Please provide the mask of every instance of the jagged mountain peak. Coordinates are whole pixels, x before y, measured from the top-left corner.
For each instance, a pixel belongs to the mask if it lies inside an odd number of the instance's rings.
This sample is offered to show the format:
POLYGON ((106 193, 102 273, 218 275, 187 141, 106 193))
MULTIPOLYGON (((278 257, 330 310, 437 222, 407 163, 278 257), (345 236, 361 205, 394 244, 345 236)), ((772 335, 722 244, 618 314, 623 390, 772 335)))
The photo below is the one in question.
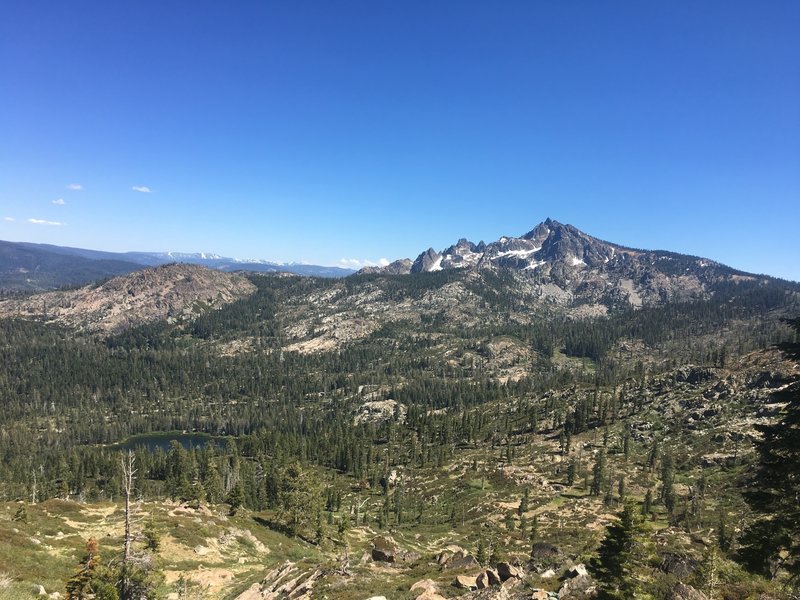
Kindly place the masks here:
POLYGON ((426 251, 420 254, 411 266, 410 273, 428 272, 442 270, 442 256, 432 248, 428 248, 426 251))
MULTIPOLYGON (((619 247, 601 241, 573 227, 548 218, 520 237, 504 236, 488 244, 482 241, 476 244, 463 237, 440 253, 431 247, 423 252, 410 264, 407 273, 417 273, 459 268, 484 268, 493 266, 512 268, 520 270, 534 270, 546 262, 565 262, 569 267, 596 266, 609 262, 618 252, 619 247)), ((371 272, 397 273, 402 261, 396 261, 390 269, 370 269, 371 272)))
POLYGON ((726 280, 756 279, 753 275, 736 271, 710 260, 668 252, 638 250, 600 240, 571 225, 548 218, 520 237, 502 236, 494 242, 475 244, 464 238, 440 252, 430 247, 414 260, 395 261, 390 269, 374 269, 370 272, 389 274, 412 274, 457 269, 479 274, 489 271, 503 271, 532 287, 538 295, 558 297, 558 302, 582 303, 598 303, 609 306, 625 303, 636 306, 700 298, 708 295, 716 283, 726 280))

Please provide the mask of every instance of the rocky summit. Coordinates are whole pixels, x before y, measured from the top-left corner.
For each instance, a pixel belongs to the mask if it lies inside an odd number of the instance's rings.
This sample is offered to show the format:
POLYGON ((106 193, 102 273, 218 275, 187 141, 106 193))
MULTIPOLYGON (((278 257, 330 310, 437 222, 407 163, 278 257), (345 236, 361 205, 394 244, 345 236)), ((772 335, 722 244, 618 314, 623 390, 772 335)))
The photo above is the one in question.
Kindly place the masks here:
POLYGON ((439 252, 430 247, 414 260, 402 259, 382 268, 363 269, 361 273, 408 274, 455 270, 509 272, 519 279, 540 287, 543 292, 611 305, 621 302, 637 307, 700 298, 710 293, 713 286, 723 281, 755 280, 756 276, 740 272, 708 259, 661 251, 638 250, 600 240, 574 227, 548 218, 520 237, 503 237, 486 245, 483 241, 476 244, 464 239, 439 252))
POLYGON ((139 271, 115 278, 98 285, 88 285, 76 289, 42 293, 35 296, 10 299, 0 302, 0 318, 14 316, 56 323, 80 330, 109 333, 160 320, 188 319, 212 308, 217 308, 252 293, 256 288, 252 283, 240 275, 221 272, 191 264, 172 264, 139 271))

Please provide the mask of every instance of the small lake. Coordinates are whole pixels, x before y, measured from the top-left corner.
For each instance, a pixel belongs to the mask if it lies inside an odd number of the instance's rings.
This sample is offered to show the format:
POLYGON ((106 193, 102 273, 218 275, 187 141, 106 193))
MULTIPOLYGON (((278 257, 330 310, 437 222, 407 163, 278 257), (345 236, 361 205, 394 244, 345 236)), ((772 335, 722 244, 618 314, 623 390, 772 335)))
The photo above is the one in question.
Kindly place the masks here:
POLYGON ((112 447, 116 449, 131 450, 144 446, 151 452, 156 451, 159 447, 165 452, 169 451, 170 444, 173 440, 178 442, 186 449, 193 448, 201 448, 209 444, 214 444, 220 447, 224 445, 225 438, 216 437, 209 434, 201 433, 183 432, 175 431, 173 432, 161 432, 145 434, 140 434, 132 436, 121 442, 116 443, 112 447))

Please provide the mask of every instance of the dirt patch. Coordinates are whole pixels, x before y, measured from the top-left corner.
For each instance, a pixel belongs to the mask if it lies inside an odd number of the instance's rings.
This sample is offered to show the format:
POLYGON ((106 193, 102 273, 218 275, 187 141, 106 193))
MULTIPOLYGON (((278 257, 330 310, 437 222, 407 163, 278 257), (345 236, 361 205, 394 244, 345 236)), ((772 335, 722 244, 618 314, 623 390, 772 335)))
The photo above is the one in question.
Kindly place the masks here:
POLYGON ((182 576, 193 584, 198 586, 207 593, 208 597, 218 598, 222 596, 223 590, 230 586, 231 582, 235 579, 237 574, 228 569, 222 568, 207 568, 201 567, 196 570, 188 572, 184 571, 165 571, 165 580, 168 586, 173 586, 182 576))
POLYGON ((200 560, 206 563, 219 563, 224 562, 217 540, 207 538, 203 544, 190 548, 182 544, 169 534, 162 537, 162 546, 161 553, 170 557, 173 562, 188 561, 196 561, 200 560))
POLYGON ((80 535, 85 538, 94 537, 99 539, 106 536, 119 536, 123 534, 124 530, 122 519, 122 513, 112 521, 108 520, 117 512, 118 507, 114 506, 94 508, 87 507, 82 510, 83 514, 92 518, 87 521, 74 521, 66 517, 61 517, 64 523, 71 528, 76 529, 80 531, 80 535))

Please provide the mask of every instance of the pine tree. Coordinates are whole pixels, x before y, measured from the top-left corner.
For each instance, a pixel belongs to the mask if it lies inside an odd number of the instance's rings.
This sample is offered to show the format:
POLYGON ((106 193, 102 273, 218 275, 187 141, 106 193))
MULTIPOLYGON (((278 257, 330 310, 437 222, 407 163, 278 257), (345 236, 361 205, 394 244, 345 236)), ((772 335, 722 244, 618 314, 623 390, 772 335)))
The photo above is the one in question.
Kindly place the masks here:
POLYGON ((529 488, 525 487, 523 495, 518 508, 517 513, 520 516, 527 512, 529 508, 529 488))
POLYGON ((502 551, 499 544, 497 539, 492 539, 490 543, 490 549, 488 561, 489 565, 496 565, 497 563, 502 561, 502 551))
POLYGON ((652 490, 648 489, 645 496, 641 511, 643 516, 649 516, 652 511, 652 505, 653 499, 652 490))
POLYGON ((95 592, 93 584, 100 559, 99 556, 99 544, 95 538, 90 538, 87 542, 86 549, 86 553, 81 560, 81 564, 78 571, 73 577, 69 579, 66 586, 67 596, 68 600, 82 600, 86 598, 94 597, 95 592))
POLYGON ((630 440, 631 438, 629 430, 626 429, 624 433, 623 440, 623 453, 625 462, 629 461, 630 455, 630 440))
POLYGON ((695 575, 696 581, 696 587, 704 591, 708 600, 715 600, 716 594, 716 590, 720 583, 720 559, 717 548, 711 544, 704 553, 698 570, 695 575))
POLYGON ((142 532, 145 540, 147 549, 156 553, 160 550, 161 544, 161 533, 152 519, 144 526, 144 527, 142 532))
POLYGON ((233 487, 227 496, 226 501, 230 506, 230 515, 235 515, 244 502, 244 496, 241 484, 237 482, 233 487))
POLYGON ((533 518, 531 528, 530 539, 531 545, 532 545, 539 541, 539 529, 538 516, 535 515, 533 518))
POLYGON ((593 476, 590 491, 590 495, 595 496, 599 496, 602 490, 604 481, 606 476, 606 455, 604 450, 601 450, 597 458, 593 468, 593 476))
POLYGON ((479 564, 483 566, 487 563, 487 551, 485 542, 482 536, 478 541, 477 549, 476 554, 476 559, 479 564))
POLYGON ((577 465, 575 459, 571 459, 568 465, 567 472, 567 484, 570 488, 574 485, 576 477, 577 471, 577 465))
POLYGON ((618 600, 632 598, 639 585, 637 578, 637 570, 644 565, 644 533, 640 519, 632 502, 626 502, 617 522, 609 526, 605 537, 598 551, 598 556, 589 563, 593 575, 601 585, 599 597, 618 600))
POLYGON ((513 515, 511 512, 507 512, 504 519, 504 524, 507 530, 512 532, 515 528, 515 523, 513 515))
MULTIPOLYGON (((786 402, 778 422, 768 425, 755 425, 763 437, 757 444, 759 460, 753 475, 753 488, 745 494, 745 498, 752 509, 761 515, 748 529, 741 540, 742 546, 739 551, 739 557, 750 569, 768 576, 775 576, 779 569, 785 569, 795 583, 800 580, 800 382, 794 382, 774 395, 775 400, 786 402)), ((800 317, 788 322, 795 332, 795 341, 778 345, 786 358, 793 361, 800 361, 800 317)))

